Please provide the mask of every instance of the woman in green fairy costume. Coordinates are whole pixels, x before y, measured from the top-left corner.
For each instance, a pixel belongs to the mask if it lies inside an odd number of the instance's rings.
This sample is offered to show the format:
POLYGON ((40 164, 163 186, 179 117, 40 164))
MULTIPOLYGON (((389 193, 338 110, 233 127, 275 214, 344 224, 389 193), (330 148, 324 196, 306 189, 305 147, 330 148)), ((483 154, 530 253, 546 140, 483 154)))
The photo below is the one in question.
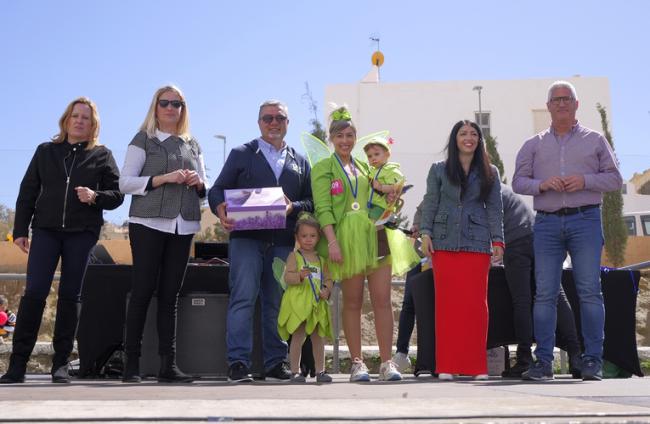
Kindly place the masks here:
POLYGON ((357 141, 357 132, 347 108, 341 107, 332 112, 329 130, 329 140, 334 148, 334 153, 313 165, 311 178, 316 216, 321 225, 324 236, 319 251, 327 256, 333 280, 341 281, 343 297, 343 326, 352 361, 350 381, 370 381, 369 372, 361 358, 361 309, 363 302, 364 281, 367 277, 370 296, 375 318, 375 326, 381 360, 379 380, 401 381, 401 375, 391 361, 393 326, 393 316, 391 304, 391 271, 390 256, 379 256, 377 231, 375 226, 368 216, 368 204, 370 193, 370 170, 368 164, 356 159, 352 153, 357 141))

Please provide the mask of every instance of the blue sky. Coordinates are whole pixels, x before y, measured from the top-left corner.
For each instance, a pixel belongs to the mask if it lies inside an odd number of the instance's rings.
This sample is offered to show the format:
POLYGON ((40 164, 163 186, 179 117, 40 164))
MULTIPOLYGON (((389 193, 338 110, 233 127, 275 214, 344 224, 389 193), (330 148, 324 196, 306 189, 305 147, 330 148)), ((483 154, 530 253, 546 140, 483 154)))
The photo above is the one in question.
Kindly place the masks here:
MULTIPOLYGON (((297 147, 300 132, 308 129, 310 114, 303 98, 307 81, 322 113, 324 88, 328 84, 357 82, 368 72, 375 45, 368 37, 378 37, 387 60, 382 68, 383 82, 480 79, 509 79, 580 76, 609 77, 612 101, 610 116, 616 149, 625 178, 650 167, 650 96, 647 18, 650 13, 649 1, 453 1, 239 1, 66 1, 0 0, 0 80, 5 84, 0 109, 0 157, 0 203, 13 208, 21 180, 36 145, 57 133, 57 122, 68 101, 85 94, 98 104, 102 126, 99 140, 112 149, 120 167, 128 144, 140 125, 156 88, 170 82, 181 86, 187 98, 192 130, 204 149, 209 175, 214 179, 222 165, 222 141, 214 139, 214 134, 226 134, 229 148, 258 136, 256 117, 258 103, 268 98, 279 98, 288 103, 291 117, 287 141, 297 147)), ((128 199, 121 208, 106 215, 109 220, 120 223, 128 217, 128 199)))

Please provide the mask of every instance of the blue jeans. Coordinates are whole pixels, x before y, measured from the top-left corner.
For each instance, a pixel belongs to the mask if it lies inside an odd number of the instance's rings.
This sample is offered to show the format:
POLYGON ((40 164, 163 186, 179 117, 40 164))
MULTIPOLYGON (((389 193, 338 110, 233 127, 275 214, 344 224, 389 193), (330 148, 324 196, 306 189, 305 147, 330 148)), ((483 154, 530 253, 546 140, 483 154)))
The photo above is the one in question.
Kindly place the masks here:
POLYGON ((229 255, 230 261, 229 282, 230 294, 227 317, 227 353, 229 366, 239 361, 250 368, 253 343, 253 325, 256 300, 260 296, 262 328, 262 339, 264 366, 267 371, 287 358, 287 344, 280 337, 277 330, 279 309, 282 295, 282 289, 274 277, 272 269, 273 258, 277 257, 285 261, 294 246, 275 246, 270 243, 254 239, 240 238, 232 238, 229 243, 229 255))
POLYGON ((584 356, 602 364, 605 313, 600 281, 600 262, 603 243, 600 209, 594 208, 573 215, 561 216, 550 214, 538 213, 535 220, 534 237, 536 289, 533 312, 534 318, 534 334, 537 344, 535 352, 537 358, 552 363, 557 314, 556 305, 562 277, 562 265, 567 253, 571 256, 575 285, 580 304, 582 332, 585 347, 584 356))

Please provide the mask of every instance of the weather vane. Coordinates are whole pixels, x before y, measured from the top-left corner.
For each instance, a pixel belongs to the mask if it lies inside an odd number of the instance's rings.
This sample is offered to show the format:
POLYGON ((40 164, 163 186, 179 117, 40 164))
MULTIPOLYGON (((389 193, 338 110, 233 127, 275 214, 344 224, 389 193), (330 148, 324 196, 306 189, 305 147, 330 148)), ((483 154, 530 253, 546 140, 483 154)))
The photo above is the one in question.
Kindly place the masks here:
POLYGON ((377 44, 377 50, 373 53, 371 58, 372 64, 373 66, 377 66, 378 78, 379 80, 379 68, 383 65, 384 61, 384 56, 382 52, 381 52, 379 48, 380 38, 377 36, 370 36, 369 39, 377 44))

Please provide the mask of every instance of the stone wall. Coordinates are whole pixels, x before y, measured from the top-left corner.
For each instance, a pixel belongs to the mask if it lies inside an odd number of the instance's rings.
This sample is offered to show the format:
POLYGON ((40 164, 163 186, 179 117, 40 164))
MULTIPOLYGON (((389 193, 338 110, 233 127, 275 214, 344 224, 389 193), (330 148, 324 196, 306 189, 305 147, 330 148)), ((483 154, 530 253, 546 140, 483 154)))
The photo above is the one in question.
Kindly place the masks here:
MULTIPOLYGON (((53 349, 50 342, 38 342, 35 347, 32 355, 28 363, 27 373, 41 373, 46 374, 51 372, 53 349)), ((11 343, 2 343, 0 346, 0 372, 3 373, 7 370, 9 359, 11 352, 11 343)), ((70 360, 73 360, 78 358, 76 347, 71 355, 70 360)))

